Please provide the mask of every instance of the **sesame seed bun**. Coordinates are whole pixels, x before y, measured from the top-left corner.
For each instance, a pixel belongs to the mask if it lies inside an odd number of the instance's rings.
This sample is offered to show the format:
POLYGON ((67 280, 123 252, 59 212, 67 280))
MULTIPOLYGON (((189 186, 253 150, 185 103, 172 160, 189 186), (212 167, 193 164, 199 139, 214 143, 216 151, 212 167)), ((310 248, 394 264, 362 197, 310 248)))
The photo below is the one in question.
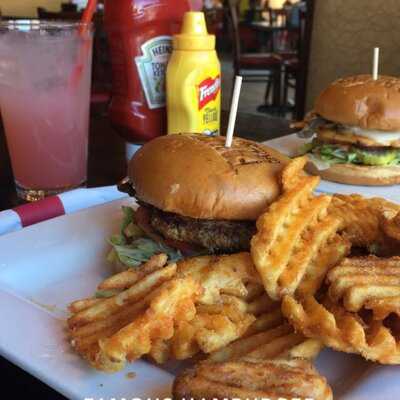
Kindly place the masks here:
POLYGON ((347 125, 357 126, 366 129, 389 131, 400 131, 400 79, 395 77, 387 76, 379 76, 377 80, 373 80, 372 75, 357 75, 336 80, 330 85, 320 94, 315 103, 315 109, 316 113, 328 120, 347 125))

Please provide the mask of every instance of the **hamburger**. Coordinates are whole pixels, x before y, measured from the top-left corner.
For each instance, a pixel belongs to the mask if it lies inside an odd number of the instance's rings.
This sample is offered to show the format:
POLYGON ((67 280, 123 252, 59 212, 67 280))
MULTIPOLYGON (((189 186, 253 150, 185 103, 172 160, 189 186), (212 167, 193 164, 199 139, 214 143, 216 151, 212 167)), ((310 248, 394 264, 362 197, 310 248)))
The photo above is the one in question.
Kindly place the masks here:
POLYGON ((322 92, 316 100, 313 112, 306 119, 306 125, 299 135, 305 137, 314 136, 312 142, 306 144, 302 153, 308 153, 310 162, 307 167, 309 173, 320 175, 324 179, 341 183, 360 185, 392 185, 400 183, 400 79, 388 76, 380 76, 374 81, 371 75, 359 75, 336 80, 322 92))
POLYGON ((125 220, 125 227, 134 226, 143 232, 144 236, 158 246, 186 255, 197 254, 231 253, 249 249, 250 240, 256 229, 255 222, 257 218, 280 194, 280 173, 290 160, 277 151, 255 142, 235 137, 230 148, 224 146, 225 138, 186 134, 159 137, 147 143, 134 155, 129 164, 128 171, 128 180, 121 189, 128 192, 135 197, 139 207, 131 213, 131 223, 125 220))

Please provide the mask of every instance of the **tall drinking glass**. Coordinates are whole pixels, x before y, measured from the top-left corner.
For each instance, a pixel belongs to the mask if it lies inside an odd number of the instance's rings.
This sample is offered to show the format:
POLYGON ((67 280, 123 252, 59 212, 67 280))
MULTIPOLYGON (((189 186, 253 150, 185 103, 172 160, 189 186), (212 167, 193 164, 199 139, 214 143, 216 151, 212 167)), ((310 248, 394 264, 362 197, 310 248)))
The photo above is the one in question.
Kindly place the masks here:
POLYGON ((33 20, 17 20, 13 21, 0 21, 0 107, 18 195, 22 199, 32 201, 73 188, 84 185, 86 180, 92 48, 92 27, 78 22, 56 22, 33 20))

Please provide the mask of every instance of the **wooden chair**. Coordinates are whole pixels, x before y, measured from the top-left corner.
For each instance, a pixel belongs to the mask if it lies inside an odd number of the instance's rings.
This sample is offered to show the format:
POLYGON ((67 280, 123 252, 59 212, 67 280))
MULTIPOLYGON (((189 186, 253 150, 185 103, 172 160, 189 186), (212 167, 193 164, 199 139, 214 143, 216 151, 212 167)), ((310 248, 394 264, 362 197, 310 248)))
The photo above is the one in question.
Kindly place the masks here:
POLYGON ((237 8, 237 0, 228 0, 229 22, 230 33, 232 40, 233 56, 234 76, 241 75, 244 81, 255 82, 266 82, 267 84, 265 95, 265 102, 267 105, 271 89, 274 89, 273 104, 277 105, 280 103, 281 61, 280 57, 272 53, 242 53, 239 31, 239 24, 237 8))

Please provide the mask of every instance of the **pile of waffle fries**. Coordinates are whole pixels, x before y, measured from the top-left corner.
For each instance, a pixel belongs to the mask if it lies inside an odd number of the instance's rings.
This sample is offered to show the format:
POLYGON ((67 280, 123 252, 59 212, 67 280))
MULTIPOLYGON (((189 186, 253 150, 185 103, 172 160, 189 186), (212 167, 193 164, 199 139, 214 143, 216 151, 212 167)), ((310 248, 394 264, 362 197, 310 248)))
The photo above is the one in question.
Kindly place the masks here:
POLYGON ((257 220, 257 232, 252 238, 250 251, 230 255, 194 257, 168 264, 166 254, 158 254, 137 268, 128 270, 104 280, 97 288, 113 293, 109 298, 90 298, 76 301, 70 305, 71 316, 68 321, 69 338, 74 349, 96 369, 111 372, 121 370, 126 364, 144 356, 160 364, 172 359, 183 360, 192 358, 201 363, 177 376, 173 392, 176 398, 285 397, 331 399, 332 394, 327 382, 312 366, 312 361, 325 345, 340 351, 359 354, 367 359, 386 364, 400 364, 400 256, 400 210, 400 206, 379 198, 367 199, 357 195, 315 195, 313 191, 319 182, 319 178, 302 173, 306 159, 302 157, 292 161, 284 170, 281 178, 282 194, 257 220), (282 376, 286 376, 291 386, 282 384, 282 376), (210 379, 211 375, 219 375, 218 380, 210 379))

